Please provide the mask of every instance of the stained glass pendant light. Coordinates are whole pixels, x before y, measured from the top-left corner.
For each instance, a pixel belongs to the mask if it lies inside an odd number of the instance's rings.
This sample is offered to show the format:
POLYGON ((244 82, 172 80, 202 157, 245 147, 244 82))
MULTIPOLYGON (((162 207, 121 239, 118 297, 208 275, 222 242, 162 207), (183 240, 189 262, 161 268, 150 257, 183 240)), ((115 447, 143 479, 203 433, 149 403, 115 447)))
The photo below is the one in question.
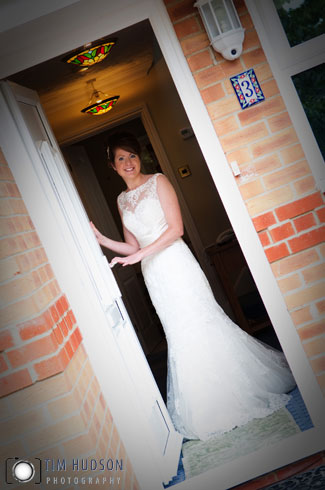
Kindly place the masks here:
POLYGON ((95 115, 101 115, 106 113, 112 109, 118 100, 120 96, 118 95, 112 96, 110 97, 106 94, 99 90, 94 87, 94 83, 97 79, 92 79, 86 82, 91 86, 93 90, 90 101, 88 102, 88 106, 82 109, 81 112, 90 114, 95 115))
POLYGON ((94 46, 88 45, 83 47, 87 49, 78 50, 64 58, 63 61, 83 68, 87 67, 88 68, 104 60, 108 55, 113 47, 116 43, 117 39, 113 39, 106 42, 100 43, 94 46))

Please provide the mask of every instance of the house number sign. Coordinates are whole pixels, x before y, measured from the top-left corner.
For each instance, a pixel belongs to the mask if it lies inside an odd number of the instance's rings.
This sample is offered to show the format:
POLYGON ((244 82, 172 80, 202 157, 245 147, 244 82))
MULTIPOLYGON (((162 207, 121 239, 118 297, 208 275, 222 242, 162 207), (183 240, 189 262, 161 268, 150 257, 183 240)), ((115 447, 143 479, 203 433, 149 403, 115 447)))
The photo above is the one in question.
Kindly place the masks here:
POLYGON ((266 99, 265 98, 258 81, 254 69, 250 69, 246 71, 234 76, 230 78, 230 80, 235 92, 242 109, 244 109, 262 101, 266 99))

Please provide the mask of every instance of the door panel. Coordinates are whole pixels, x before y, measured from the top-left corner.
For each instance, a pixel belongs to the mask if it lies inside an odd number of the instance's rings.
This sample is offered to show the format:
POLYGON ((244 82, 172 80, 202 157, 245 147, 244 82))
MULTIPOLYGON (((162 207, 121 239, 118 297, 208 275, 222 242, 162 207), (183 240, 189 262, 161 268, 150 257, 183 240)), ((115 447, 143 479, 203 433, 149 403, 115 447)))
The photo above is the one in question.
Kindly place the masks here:
MULTIPOLYGON (((89 225, 89 220, 62 156, 41 107, 37 94, 28 89, 4 82, 6 93, 11 95, 6 99, 14 118, 19 119, 20 127, 24 126, 23 132, 31 136, 40 156, 48 179, 47 183, 51 185, 75 243, 75 253, 81 257, 100 304, 107 317, 107 328, 112 328, 118 349, 129 376, 133 381, 147 424, 145 432, 150 435, 150 448, 158 464, 157 471, 158 480, 167 482, 176 474, 182 440, 181 436, 175 431, 166 408, 153 378, 121 297, 121 294, 106 258, 102 253, 89 225), (112 311, 121 319, 113 328, 111 319, 112 311), (21 120, 22 114, 25 124, 21 120)), ((103 342, 103 338, 98 337, 98 343, 103 342)))
MULTIPOLYGON (((75 185, 85 208, 89 218, 103 234, 117 241, 123 241, 103 193, 84 147, 78 145, 73 145, 62 150, 75 185)), ((122 298, 126 306, 133 325, 136 331, 142 347, 146 355, 163 340, 164 335, 159 323, 155 321, 155 317, 150 312, 150 305, 142 285, 138 279, 135 266, 125 267, 117 266, 113 268, 113 273, 122 294, 122 298)), ((103 248, 104 255, 110 260, 116 255, 115 253, 103 248)))

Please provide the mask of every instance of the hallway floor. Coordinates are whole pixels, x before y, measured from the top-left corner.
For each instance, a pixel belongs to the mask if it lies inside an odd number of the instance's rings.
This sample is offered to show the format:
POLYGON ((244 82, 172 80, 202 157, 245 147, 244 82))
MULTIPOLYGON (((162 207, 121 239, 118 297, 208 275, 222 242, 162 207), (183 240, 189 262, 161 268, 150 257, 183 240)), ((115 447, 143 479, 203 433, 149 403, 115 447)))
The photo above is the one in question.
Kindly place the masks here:
MULTIPOLYGON (((247 447, 247 440, 249 444, 257 441, 261 444, 268 442, 270 443, 269 437, 273 438, 273 443, 277 442, 281 436, 288 437, 297 431, 303 431, 312 428, 312 423, 304 403, 297 387, 291 392, 292 398, 285 408, 264 419, 256 419, 242 428, 235 429, 229 433, 210 441, 184 441, 178 469, 178 475, 164 488, 169 488, 186 479, 213 468, 227 461, 228 462, 237 458, 242 454, 246 454, 248 449, 255 450, 255 448, 247 447), (282 419, 283 425, 283 433, 279 428, 282 419), (251 436, 255 432, 257 439, 251 436), (286 418, 285 411, 287 415, 288 424, 286 424, 286 418), (275 429, 279 432, 276 435, 273 429, 275 429)), ((320 477, 323 478, 325 472, 319 472, 320 477)), ((301 488, 292 486, 292 488, 301 488)))

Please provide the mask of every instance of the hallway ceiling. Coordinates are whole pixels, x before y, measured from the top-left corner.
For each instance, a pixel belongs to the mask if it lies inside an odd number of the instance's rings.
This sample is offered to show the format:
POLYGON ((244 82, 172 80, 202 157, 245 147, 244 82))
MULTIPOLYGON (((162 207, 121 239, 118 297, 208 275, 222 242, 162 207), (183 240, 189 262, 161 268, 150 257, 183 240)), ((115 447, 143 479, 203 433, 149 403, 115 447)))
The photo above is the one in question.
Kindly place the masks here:
POLYGON ((66 139, 62 133, 71 134, 71 127, 82 133, 104 123, 116 115, 117 108, 125 105, 130 98, 134 99, 136 87, 147 77, 153 63, 162 56, 149 21, 144 21, 107 36, 107 39, 117 38, 117 42, 106 59, 85 71, 81 71, 78 67, 62 62, 62 60, 69 52, 10 76, 9 79, 21 85, 32 89, 38 92, 47 116, 60 141, 66 139), (102 116, 94 116, 80 113, 81 109, 88 104, 92 90, 86 80, 97 79, 94 83, 95 88, 109 95, 120 95, 120 99, 113 110, 102 116))

